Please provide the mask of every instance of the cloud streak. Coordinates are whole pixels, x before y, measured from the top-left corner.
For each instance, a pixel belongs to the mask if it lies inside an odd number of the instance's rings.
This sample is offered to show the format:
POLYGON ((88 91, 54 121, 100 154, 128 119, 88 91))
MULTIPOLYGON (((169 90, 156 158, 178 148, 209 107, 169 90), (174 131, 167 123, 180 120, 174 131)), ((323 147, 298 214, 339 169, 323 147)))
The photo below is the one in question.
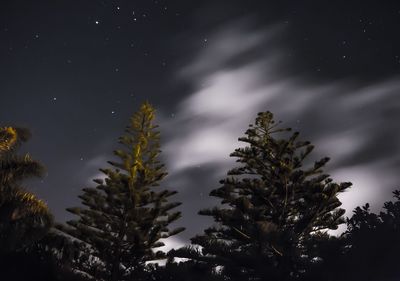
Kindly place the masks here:
POLYGON ((354 183, 354 189, 341 196, 348 215, 355 206, 369 202, 377 209, 388 198, 398 179, 397 172, 400 161, 400 138, 398 120, 400 113, 400 101, 398 97, 400 90, 400 83, 397 77, 372 85, 360 84, 350 78, 346 81, 316 82, 300 74, 294 74, 284 68, 289 65, 285 51, 278 43, 279 36, 284 30, 278 26, 263 30, 254 30, 249 22, 241 21, 223 27, 210 37, 208 44, 190 63, 177 73, 178 78, 193 85, 195 91, 177 106, 174 118, 163 119, 161 126, 167 137, 167 141, 163 147, 171 176, 170 182, 174 183, 183 194, 182 199, 187 206, 185 211, 192 212, 184 221, 197 229, 202 223, 193 223, 194 207, 200 208, 209 206, 215 202, 201 195, 216 187, 218 182, 232 165, 233 160, 228 157, 233 150, 242 144, 237 142, 259 111, 270 110, 285 124, 301 132, 301 136, 316 145, 314 159, 327 155, 333 159, 328 167, 328 171, 336 181, 350 181, 354 183))
MULTIPOLYGON (((255 30, 249 22, 241 21, 223 26, 209 37, 206 46, 181 69, 176 74, 177 79, 192 86, 193 92, 175 107, 174 118, 159 113, 159 121, 164 142, 162 147, 169 174, 165 186, 179 191, 176 200, 183 202, 182 208, 183 218, 178 224, 188 228, 180 237, 168 239, 164 250, 181 246, 211 223, 211 219, 196 215, 200 209, 215 205, 216 201, 207 195, 211 189, 218 187, 218 182, 234 164, 234 159, 229 158, 229 154, 236 148, 244 145, 236 141, 254 120, 258 111, 272 110, 278 120, 283 120, 285 125, 301 132, 302 139, 310 140, 316 147, 312 159, 316 160, 326 155, 332 158, 327 171, 337 181, 352 181, 355 187, 340 197, 349 217, 354 206, 370 202, 375 210, 388 200, 399 179, 397 173, 400 163, 400 137, 398 121, 400 114, 400 82, 396 77, 376 84, 361 84, 350 78, 344 81, 317 82, 301 74, 295 74, 288 69, 291 63, 280 41, 280 36, 285 30, 279 26, 255 30)), ((96 158, 88 164, 93 166, 103 162, 104 158, 96 158)))

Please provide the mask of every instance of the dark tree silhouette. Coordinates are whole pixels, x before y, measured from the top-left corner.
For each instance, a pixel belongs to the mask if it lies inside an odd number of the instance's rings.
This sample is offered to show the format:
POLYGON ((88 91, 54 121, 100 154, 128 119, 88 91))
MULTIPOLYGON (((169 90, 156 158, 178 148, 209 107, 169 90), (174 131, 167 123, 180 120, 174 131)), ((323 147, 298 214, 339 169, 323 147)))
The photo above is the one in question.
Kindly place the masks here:
POLYGON ((347 220, 348 230, 343 234, 344 242, 344 251, 345 271, 346 273, 342 280, 372 280, 376 281, 381 280, 400 280, 400 270, 398 262, 400 258, 400 189, 393 192, 395 201, 391 201, 384 203, 383 210, 378 214, 370 212, 369 204, 355 209, 352 217, 347 220))
POLYGON ((313 244, 314 237, 330 229, 336 229, 343 221, 344 209, 337 208, 342 204, 336 196, 350 187, 351 183, 334 183, 322 170, 329 158, 324 158, 307 168, 302 167, 306 158, 314 148, 308 142, 298 141, 298 133, 287 135, 288 129, 282 129, 274 122, 272 112, 263 112, 258 114, 254 125, 250 125, 245 137, 238 139, 246 143, 246 147, 236 149, 230 156, 236 157, 239 166, 230 170, 227 177, 219 182, 223 185, 209 194, 222 200, 221 205, 212 209, 202 210, 199 214, 213 217, 217 224, 205 230, 203 235, 199 235, 191 239, 193 245, 202 247, 198 249, 191 247, 171 252, 171 255, 189 258, 209 265, 214 268, 218 266, 229 280, 294 280, 301 277, 318 257, 313 244))
POLYGON ((125 134, 120 139, 123 148, 115 151, 118 161, 109 161, 113 168, 100 170, 105 174, 105 180, 100 179, 94 180, 98 185, 94 188, 83 188, 83 194, 79 196, 86 208, 69 208, 68 211, 79 216, 79 220, 68 221, 68 226, 58 225, 59 229, 82 242, 84 249, 83 254, 78 257, 73 265, 76 269, 87 273, 97 278, 111 281, 132 279, 139 280, 146 277, 146 262, 167 258, 165 254, 157 249, 165 244, 159 239, 167 238, 180 232, 183 228, 170 229, 170 224, 175 221, 181 216, 180 212, 172 211, 181 203, 171 203, 167 199, 177 192, 166 190, 160 190, 159 183, 167 174, 158 159, 160 151, 159 136, 156 125, 154 125, 155 111, 150 104, 144 103, 138 112, 134 114, 125 134))
POLYGON ((29 130, 18 128, 6 127, 0 129, 0 252, 5 253, 22 249, 28 246, 45 235, 51 226, 53 221, 52 217, 45 203, 33 194, 27 191, 21 186, 21 182, 26 179, 33 177, 40 177, 44 174, 44 169, 42 165, 34 160, 27 154, 20 156, 16 152, 20 145, 29 139, 30 135, 29 130))
POLYGON ((151 272, 150 277, 148 281, 152 280, 157 281, 189 281, 224 281, 224 277, 219 273, 214 271, 210 271, 207 265, 203 263, 199 263, 195 261, 188 261, 186 262, 167 262, 166 266, 161 266, 155 265, 150 268, 151 272))

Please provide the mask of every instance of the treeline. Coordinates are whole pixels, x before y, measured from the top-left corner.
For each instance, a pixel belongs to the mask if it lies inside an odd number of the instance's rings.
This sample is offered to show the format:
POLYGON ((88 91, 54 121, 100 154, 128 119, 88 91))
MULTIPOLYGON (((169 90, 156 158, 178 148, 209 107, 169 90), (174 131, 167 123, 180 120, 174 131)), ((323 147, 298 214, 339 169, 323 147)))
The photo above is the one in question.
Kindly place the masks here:
POLYGON ((89 280, 108 281, 132 280, 175 281, 234 281, 265 280, 278 281, 301 280, 337 281, 356 280, 400 280, 399 256, 400 248, 400 191, 394 191, 394 202, 386 202, 379 214, 371 213, 368 204, 355 209, 351 218, 345 218, 338 195, 351 187, 351 183, 335 183, 323 170, 329 159, 323 158, 315 162, 309 160, 313 147, 309 142, 300 140, 299 135, 275 122, 271 112, 261 112, 239 140, 245 144, 230 155, 236 158, 237 166, 229 170, 217 189, 211 191, 210 196, 218 198, 220 203, 213 208, 198 211, 200 215, 213 217, 214 223, 202 233, 191 239, 191 245, 164 253, 158 249, 164 245, 163 239, 182 233, 184 228, 172 228, 182 215, 176 208, 182 203, 171 200, 176 191, 164 189, 161 184, 167 172, 160 160, 159 132, 155 123, 155 109, 145 102, 132 117, 124 133, 119 139, 120 149, 114 151, 117 160, 108 162, 108 168, 101 169, 105 179, 95 179, 95 187, 83 188, 80 196, 81 206, 66 209, 77 219, 62 223, 56 223, 45 203, 23 188, 22 182, 31 177, 42 177, 45 168, 29 156, 18 154, 18 148, 31 137, 27 129, 8 127, 0 128, 0 280, 83 281, 89 280), (340 224, 347 224, 347 230, 339 236, 332 236, 329 231, 337 229, 340 224), (166 260, 165 266, 154 264, 160 260, 166 260))

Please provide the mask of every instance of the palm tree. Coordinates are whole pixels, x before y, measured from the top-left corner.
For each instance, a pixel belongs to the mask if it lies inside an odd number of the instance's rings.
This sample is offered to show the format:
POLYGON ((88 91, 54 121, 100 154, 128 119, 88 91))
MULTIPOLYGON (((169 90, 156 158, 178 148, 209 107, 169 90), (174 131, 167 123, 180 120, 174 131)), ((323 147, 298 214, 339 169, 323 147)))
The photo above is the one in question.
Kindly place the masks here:
POLYGON ((25 142, 30 138, 30 133, 27 129, 8 127, 4 127, 0 129, 0 252, 7 252, 24 248, 40 238, 45 234, 52 224, 53 219, 46 204, 31 193, 27 191, 21 186, 21 182, 27 178, 44 176, 44 167, 39 163, 32 159, 29 154, 22 155, 17 155, 16 152, 20 145, 25 142))

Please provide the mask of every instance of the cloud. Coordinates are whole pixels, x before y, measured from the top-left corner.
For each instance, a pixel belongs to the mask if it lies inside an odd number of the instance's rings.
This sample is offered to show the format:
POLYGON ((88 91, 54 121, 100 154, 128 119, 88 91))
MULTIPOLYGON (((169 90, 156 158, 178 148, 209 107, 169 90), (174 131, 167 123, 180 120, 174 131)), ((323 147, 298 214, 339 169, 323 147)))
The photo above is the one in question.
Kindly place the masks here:
POLYGON ((166 253, 172 249, 177 249, 184 246, 186 244, 179 239, 180 238, 172 237, 168 237, 170 238, 162 239, 160 240, 166 245, 156 249, 162 251, 166 253))
POLYGON ((210 39, 210 44, 204 52, 200 53, 193 63, 181 70, 178 75, 181 79, 188 80, 195 85, 196 92, 185 99, 179 104, 174 120, 164 121, 162 126, 166 131, 173 132, 173 136, 163 149, 167 155, 168 165, 171 170, 177 172, 201 165, 214 164, 222 164, 230 162, 228 155, 239 145, 235 140, 241 135, 244 128, 252 121, 255 112, 261 109, 262 105, 278 95, 283 90, 283 85, 279 83, 272 83, 266 88, 264 84, 265 65, 269 63, 273 64, 272 60, 250 63, 233 69, 229 67, 230 62, 237 57, 260 45, 264 41, 272 35, 261 33, 249 33, 243 38, 239 38, 234 30, 228 30, 225 34, 223 30, 210 39))
POLYGON ((99 155, 94 157, 87 160, 83 168, 82 172, 86 175, 90 175, 90 176, 86 178, 86 180, 85 184, 89 186, 94 186, 94 184, 93 180, 96 179, 103 179, 103 181, 106 177, 106 175, 98 170, 101 168, 105 168, 110 165, 106 162, 111 159, 106 155, 99 155))
MULTIPOLYGON (((208 38, 206 46, 181 69, 175 74, 178 80, 192 86, 193 92, 176 106, 174 118, 160 112, 158 116, 164 142, 162 147, 164 160, 170 174, 163 186, 178 190, 175 200, 184 203, 181 207, 183 217, 178 224, 188 228, 178 237, 165 241, 164 251, 182 245, 212 223, 212 219, 197 215, 198 210, 216 205, 217 201, 208 196, 209 190, 218 187, 218 182, 235 163, 228 155, 236 148, 244 145, 236 141, 254 120, 258 111, 272 110, 278 120, 300 132, 303 139, 310 140, 316 147, 312 158, 317 161, 319 157, 328 156, 332 158, 326 170, 337 181, 352 181, 355 187, 340 196, 349 216, 355 206, 370 202, 376 211, 385 200, 390 199, 391 190, 397 187, 400 158, 400 137, 398 121, 400 116, 400 83, 397 77, 373 84, 362 84, 350 78, 344 81, 317 82, 287 69, 290 63, 279 39, 284 29, 278 26, 265 29, 254 29, 250 22, 240 21, 220 28, 208 38)), ((107 159, 100 157, 91 160, 88 164, 90 169, 103 166, 107 159)))
MULTIPOLYGON (((390 193, 399 179, 397 172, 400 162, 400 135, 397 121, 400 116, 400 101, 397 97, 400 91, 400 83, 397 77, 371 85, 360 83, 349 78, 345 81, 316 82, 300 74, 294 74, 284 68, 291 64, 285 58, 285 49, 276 40, 283 29, 276 25, 269 29, 255 30, 249 22, 242 22, 225 25, 209 37, 208 45, 184 67, 177 74, 178 78, 194 87, 194 91, 176 107, 175 117, 162 120, 161 128, 168 136, 163 148, 171 176, 170 181, 178 183, 180 191, 185 191, 181 198, 190 206, 209 207, 214 201, 198 196, 217 186, 218 181, 233 164, 233 159, 229 159, 229 154, 236 148, 243 145, 237 141, 254 119, 258 111, 271 110, 279 120, 301 132, 302 137, 311 141, 316 145, 314 160, 325 155, 333 158, 327 169, 336 181, 352 181, 355 187, 341 197, 349 215, 355 206, 369 202, 381 203, 390 198, 390 193), (200 168, 210 167, 190 178, 184 175, 200 168)), ((195 228, 199 228, 191 216, 184 221, 195 228)))

